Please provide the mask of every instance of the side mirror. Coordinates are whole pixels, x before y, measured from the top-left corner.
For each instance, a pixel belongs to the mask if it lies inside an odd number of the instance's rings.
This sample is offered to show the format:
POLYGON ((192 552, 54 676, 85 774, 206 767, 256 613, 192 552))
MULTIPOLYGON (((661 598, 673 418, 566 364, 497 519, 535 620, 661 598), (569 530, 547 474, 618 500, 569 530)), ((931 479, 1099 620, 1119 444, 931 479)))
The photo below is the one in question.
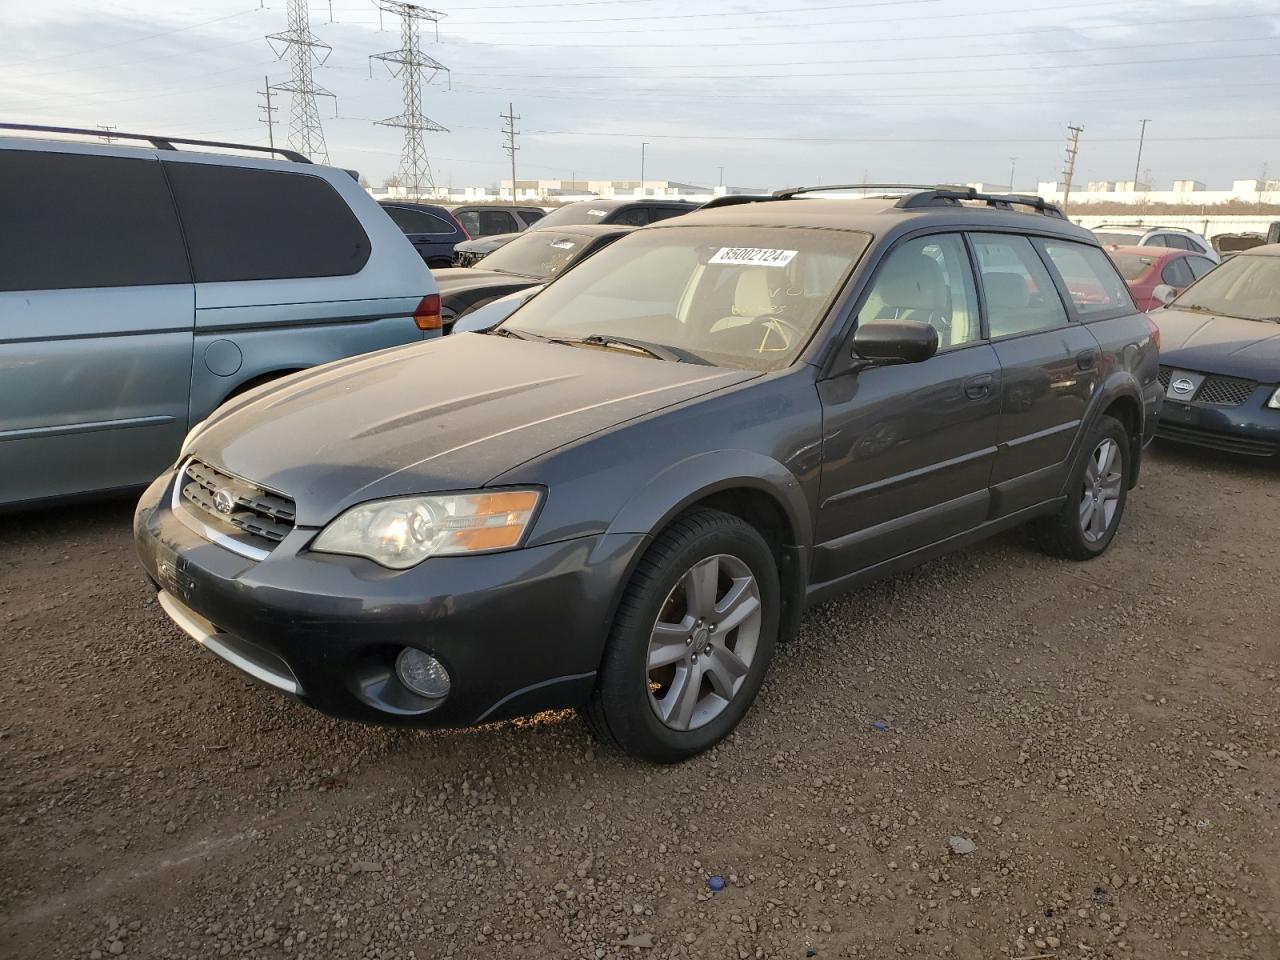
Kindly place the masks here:
POLYGON ((1154 287, 1152 291, 1153 298, 1164 305, 1168 305, 1177 297, 1178 293, 1174 287, 1168 284, 1159 284, 1154 287))
POLYGON ((937 351, 939 344, 938 331, 932 326, 923 322, 911 320, 877 320, 859 326, 853 335, 853 351, 856 357, 873 364, 897 364, 922 362, 933 356, 937 351))

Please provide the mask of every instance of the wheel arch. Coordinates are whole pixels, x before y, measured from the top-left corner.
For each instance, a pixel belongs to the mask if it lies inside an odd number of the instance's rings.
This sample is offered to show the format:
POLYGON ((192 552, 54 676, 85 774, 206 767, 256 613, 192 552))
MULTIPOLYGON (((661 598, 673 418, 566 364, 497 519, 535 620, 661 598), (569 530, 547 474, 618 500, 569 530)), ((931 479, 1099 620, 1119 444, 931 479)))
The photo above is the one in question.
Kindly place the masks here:
POLYGON ((1129 490, 1136 486, 1142 463, 1144 430, 1144 410, 1138 386, 1131 376, 1126 376, 1109 385, 1111 389, 1104 388, 1100 393, 1096 413, 1092 420, 1095 425, 1100 416, 1110 416, 1123 424, 1129 439, 1129 456, 1132 466, 1129 479, 1129 490))
POLYGON ((635 496, 624 505, 610 525, 608 533, 645 534, 644 546, 636 551, 616 589, 610 608, 611 623, 628 581, 653 539, 679 515, 696 507, 711 507, 738 517, 758 531, 772 549, 777 560, 783 599, 780 639, 793 635, 803 608, 812 535, 811 511, 798 478, 777 460, 751 451, 710 451, 677 463, 641 487, 635 496))

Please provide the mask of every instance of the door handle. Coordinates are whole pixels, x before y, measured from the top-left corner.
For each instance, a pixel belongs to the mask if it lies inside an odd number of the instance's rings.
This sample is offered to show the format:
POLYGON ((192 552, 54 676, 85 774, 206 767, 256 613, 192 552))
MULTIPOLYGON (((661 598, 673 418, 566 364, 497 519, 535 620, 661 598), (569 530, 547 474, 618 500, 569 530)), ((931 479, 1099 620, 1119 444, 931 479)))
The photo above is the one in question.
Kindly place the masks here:
POLYGON ((989 396, 993 380, 992 376, 988 374, 973 377, 964 382, 964 390, 967 398, 973 400, 979 400, 989 396))
POLYGON ((1078 368, 1082 371, 1092 370, 1098 361, 1098 351, 1091 349, 1080 352, 1076 356, 1076 361, 1078 368))

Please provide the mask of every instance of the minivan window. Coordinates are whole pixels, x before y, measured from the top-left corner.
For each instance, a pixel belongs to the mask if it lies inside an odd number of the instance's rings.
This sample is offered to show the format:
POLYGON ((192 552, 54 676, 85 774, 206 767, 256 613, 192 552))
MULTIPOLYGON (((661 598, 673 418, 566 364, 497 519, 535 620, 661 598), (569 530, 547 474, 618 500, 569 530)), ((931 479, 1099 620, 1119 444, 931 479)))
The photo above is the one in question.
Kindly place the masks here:
POLYGON ((331 185, 314 175, 200 163, 164 161, 188 239, 196 281, 207 282, 343 276, 358 273, 370 258, 370 243, 360 223, 331 185))
POLYGON ((972 239, 978 261, 982 286, 985 295, 990 336, 994 338, 1062 326, 1068 322, 1066 311, 1048 272, 1029 240, 1023 236, 998 234, 973 234, 972 239))
POLYGON ((1111 261, 1101 249, 1086 244, 1056 240, 1042 240, 1044 251, 1063 280, 1079 316, 1084 319, 1114 314, 1118 311, 1135 309, 1127 287, 1111 261))
POLYGON ((663 346, 690 360, 743 369, 774 370, 791 364, 813 334, 845 280, 869 244, 869 235, 857 232, 799 228, 683 227, 673 226, 630 233, 568 271, 522 307, 505 327, 552 338, 623 337, 663 346))
POLYGON ((191 278, 179 225, 160 164, 156 160, 23 150, 4 150, 0 152, 0 291, 70 289, 191 283, 191 278))

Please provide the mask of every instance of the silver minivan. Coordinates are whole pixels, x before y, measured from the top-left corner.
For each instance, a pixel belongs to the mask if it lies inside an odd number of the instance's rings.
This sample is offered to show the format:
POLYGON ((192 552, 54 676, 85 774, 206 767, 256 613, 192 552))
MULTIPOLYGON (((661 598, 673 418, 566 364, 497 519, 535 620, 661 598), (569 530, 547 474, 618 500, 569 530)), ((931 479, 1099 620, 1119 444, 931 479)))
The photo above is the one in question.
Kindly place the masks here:
POLYGON ((298 154, 276 149, 285 159, 242 155, 268 148, 125 134, 143 146, 99 142, 96 131, 0 124, 0 131, 21 130, 25 135, 0 136, 0 506, 142 486, 174 462, 187 430, 229 398, 276 377, 337 359, 440 335, 439 298, 433 276, 403 234, 346 170, 311 164, 298 154))

